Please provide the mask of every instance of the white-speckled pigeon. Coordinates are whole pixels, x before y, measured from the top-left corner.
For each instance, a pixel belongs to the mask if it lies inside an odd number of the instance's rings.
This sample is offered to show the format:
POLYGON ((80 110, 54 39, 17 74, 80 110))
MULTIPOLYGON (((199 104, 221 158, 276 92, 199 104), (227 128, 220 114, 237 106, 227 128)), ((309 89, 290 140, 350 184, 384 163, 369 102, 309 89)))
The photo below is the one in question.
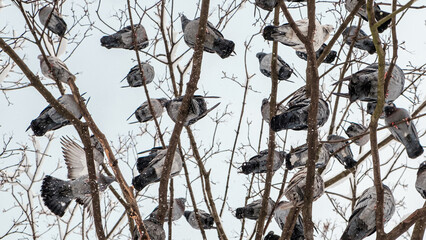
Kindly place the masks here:
MULTIPOLYGON (((269 123, 270 121, 270 103, 268 99, 266 98, 265 97, 262 101, 261 110, 262 118, 265 122, 269 123)), ((278 115, 284 112, 285 111, 285 107, 283 105, 279 105, 276 109, 276 115, 278 115)))
POLYGON ((340 142, 332 143, 325 143, 324 145, 331 155, 333 156, 347 169, 354 167, 357 162, 354 160, 352 150, 351 152, 350 146, 348 141, 341 141, 346 139, 345 138, 341 136, 335 135, 330 135, 327 137, 327 141, 338 141, 340 142))
MULTIPOLYGON (((267 54, 262 52, 260 52, 256 54, 256 56, 259 60, 259 66, 261 73, 267 77, 271 77, 272 69, 271 61, 272 59, 272 53, 267 54)), ((293 69, 279 56, 277 56, 277 71, 278 79, 281 80, 285 80, 289 79, 293 72, 293 69)))
MULTIPOLYGON (((166 240, 166 235, 163 226, 159 224, 159 222, 154 219, 149 219, 143 221, 145 227, 151 240, 166 240)), ((138 230, 137 227, 135 227, 133 233, 133 235, 132 240, 142 240, 142 239, 138 230)))
MULTIPOLYGON (((324 57, 323 63, 327 63, 330 64, 334 62, 337 56, 337 52, 333 50, 331 50, 325 58, 324 57)), ((327 46, 326 44, 322 44, 320 48, 316 51, 316 59, 318 59, 323 52, 326 46, 327 46)), ((296 51, 296 55, 300 58, 306 61, 307 59, 307 53, 302 51, 296 51)))
POLYGON ((355 41, 354 46, 356 48, 367 51, 369 54, 373 54, 377 51, 374 45, 373 40, 369 38, 367 34, 361 29, 357 30, 358 26, 349 26, 344 30, 342 34, 346 44, 350 46, 351 45, 353 41, 355 41), (357 32, 358 30, 358 34, 356 34, 357 32))
MULTIPOLYGON (((375 3, 374 4, 375 21, 379 21, 389 15, 390 14, 386 12, 381 10, 379 6, 375 3)), ((359 10, 358 9, 357 15, 366 21, 368 21, 368 16, 366 6, 366 4, 363 4, 359 10)), ((351 12, 353 10, 360 0, 345 0, 345 6, 347 10, 347 11, 351 12)), ((388 28, 389 24, 391 23, 391 19, 388 20, 378 27, 378 32, 381 33, 388 28)))
MULTIPOLYGON (((250 158, 248 162, 244 162, 241 167, 241 171, 240 173, 248 174, 253 173, 266 173, 267 171, 267 167, 268 149, 261 151, 259 154, 254 156, 250 158)), ((274 151, 273 160, 273 172, 274 172, 279 169, 282 165, 286 156, 286 152, 285 151, 277 152, 279 151, 274 151)))
POLYGON ((143 86, 143 78, 145 78, 145 83, 148 84, 152 82, 154 78, 155 74, 154 68, 148 63, 147 62, 143 62, 141 63, 143 71, 143 75, 139 69, 139 65, 132 67, 126 77, 129 86, 134 87, 138 87, 143 86))
POLYGON ((57 11, 47 5, 43 7, 42 7, 39 12, 39 19, 42 24, 43 25, 47 27, 47 29, 61 37, 64 37, 67 27, 67 25, 63 19, 57 11), (50 20, 49 18, 51 15, 50 20), (47 24, 48 19, 49 21, 47 24))
MULTIPOLYGON (((307 163, 308 159, 308 148, 306 144, 303 145, 291 150, 287 155, 286 158, 286 168, 289 170, 293 170, 291 169, 305 167, 307 163)), ((315 164, 316 169, 317 168, 321 168, 326 166, 328 162, 330 157, 328 152, 324 145, 323 144, 319 152, 318 160, 315 164)))
MULTIPOLYGON (((282 231, 284 227, 284 226, 286 222, 286 219, 290 211, 291 210, 285 207, 290 203, 286 201, 281 201, 276 207, 274 211, 274 215, 276 223, 278 224, 282 231)), ((290 240, 303 240, 304 238, 304 228, 302 218, 300 214, 299 214, 294 227, 290 240)))
POLYGON ((153 120, 153 116, 155 115, 156 118, 159 118, 162 114, 164 110, 165 105, 168 100, 166 98, 162 98, 156 99, 151 98, 150 100, 154 113, 154 115, 150 112, 148 101, 146 101, 141 105, 137 108, 134 114, 139 122, 143 123, 148 121, 153 120))
MULTIPOLYGON (((183 215, 185 211, 185 205, 186 199, 184 198, 178 198, 173 200, 172 213, 172 221, 175 221, 181 218, 183 215)), ((152 212, 149 217, 149 219, 157 219, 158 221, 158 205, 152 212)), ((166 213, 164 222, 165 221, 169 221, 169 215, 170 207, 170 203, 168 203, 168 207, 166 213)))
MULTIPOLYGON (((345 131, 345 132, 350 138, 358 136, 368 131, 368 128, 363 125, 356 123, 352 122, 351 121, 349 126, 345 131)), ((367 134, 359 138, 353 141, 353 142, 359 146, 362 146, 369 142, 370 136, 371 135, 367 134)))
MULTIPOLYGON (((132 33, 132 26, 128 26, 111 35, 103 36, 100 41, 102 46, 106 47, 107 49, 114 48, 120 48, 132 50, 135 48, 135 43, 133 39, 134 37, 132 33)), ((138 51, 145 48, 149 45, 147 34, 144 27, 138 24, 133 25, 136 37, 136 44, 138 51)))
MULTIPOLYGON (((259 218, 261 207, 262 209, 262 199, 259 199, 249 204, 244 207, 238 208, 236 210, 236 215, 235 215, 237 219, 248 218, 246 219, 256 220, 259 218)), ((270 197, 268 200, 267 212, 267 216, 271 216, 270 215, 273 210, 275 203, 270 197)))
MULTIPOLYGON (((217 228, 213 226, 214 224, 214 218, 208 213, 202 210, 198 209, 198 215, 200 219, 201 224, 203 229, 215 229, 217 228)), ((184 215, 188 223, 195 229, 200 229, 196 216, 196 213, 193 211, 186 211, 185 210, 184 215)))
MULTIPOLYGON (((290 208, 294 206, 302 206, 304 203, 304 194, 306 183, 307 169, 305 168, 294 174, 284 192, 284 194, 291 203, 282 205, 282 208, 290 208)), ((321 197, 324 192, 324 182, 321 176, 316 172, 315 172, 313 192, 313 201, 315 201, 321 197)))
POLYGON ((43 75, 54 80, 56 79, 61 82, 68 83, 69 78, 70 79, 75 80, 76 78, 68 69, 66 65, 59 58, 52 56, 46 56, 48 61, 48 64, 46 64, 45 60, 42 54, 37 57, 40 61, 40 67, 43 75), (50 70, 48 65, 50 65, 50 70))
POLYGON ((426 161, 424 161, 424 162, 420 164, 418 169, 416 182, 415 185, 415 186, 417 190, 425 200, 426 198, 426 161))
MULTIPOLYGON (((217 53, 222 59, 229 57, 234 50, 235 45, 233 41, 225 39, 221 32, 216 29, 212 23, 207 22, 205 39, 204 46, 204 51, 211 53, 217 53)), ((189 20, 186 16, 182 14, 181 17, 182 28, 184 35, 184 39, 187 45, 191 48, 195 48, 196 36, 198 31, 199 21, 199 17, 193 20, 189 20)))

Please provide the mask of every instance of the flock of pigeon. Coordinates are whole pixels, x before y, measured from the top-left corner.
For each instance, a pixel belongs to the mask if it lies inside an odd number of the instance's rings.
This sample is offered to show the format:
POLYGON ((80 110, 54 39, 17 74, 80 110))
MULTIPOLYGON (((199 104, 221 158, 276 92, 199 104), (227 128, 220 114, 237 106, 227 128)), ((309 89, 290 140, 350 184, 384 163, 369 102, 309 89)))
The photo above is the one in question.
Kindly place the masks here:
MULTIPOLYGON (((70 138, 62 136, 61 141, 63 154, 68 171, 68 180, 62 180, 48 175, 44 178, 41 190, 41 194, 45 204, 53 213, 61 217, 73 199, 82 204, 91 212, 91 197, 84 149, 70 138)), ((291 149, 291 152, 273 151, 273 171, 280 169, 283 164, 289 169, 302 169, 294 174, 283 194, 289 200, 276 203, 270 198, 267 210, 269 217, 273 215, 279 226, 283 228, 290 208, 303 205, 307 171, 305 167, 308 159, 307 144, 291 149)), ((386 95, 386 102, 382 117, 394 137, 405 146, 409 158, 416 158, 423 154, 423 148, 419 142, 416 129, 407 110, 396 107, 393 101, 400 96, 404 88, 404 72, 396 64, 390 74, 386 64, 386 72, 391 75, 386 95)), ((263 99, 261 109, 263 120, 269 124, 271 129, 276 132, 286 129, 298 131, 307 129, 308 111, 311 101, 306 95, 306 87, 302 87, 291 96, 286 106, 278 105, 276 115, 270 119, 268 98, 263 99)), ((320 145, 316 168, 326 167, 330 157, 334 157, 347 169, 354 168, 358 162, 354 159, 350 146, 351 142, 363 147, 369 140, 368 128, 352 121, 345 131, 351 141, 339 135, 328 135, 326 143, 320 145)), ((365 190, 359 198, 341 239, 346 240, 362 239, 375 232, 375 217, 376 191, 374 186, 365 190)), ((348 93, 336 94, 352 101, 368 101, 370 112, 374 111, 377 99, 378 63, 373 63, 367 67, 341 80, 348 83, 348 93)), ((167 149, 157 147, 144 152, 150 152, 145 156, 139 157, 136 164, 139 174, 131 182, 136 190, 140 191, 150 184, 160 181, 167 149)), ((144 26, 137 24, 122 29, 115 33, 101 38, 101 45, 107 48, 142 49, 150 45, 144 26)), ((150 104, 145 102, 133 112, 138 122, 146 122, 161 116, 165 107, 170 118, 176 122, 179 108, 182 102, 182 96, 171 100, 163 98, 150 99, 150 104)), ((264 40, 277 41, 296 50, 297 57, 307 60, 305 47, 288 23, 280 26, 266 26, 263 30, 264 40)), ((36 136, 42 136, 47 132, 72 124, 49 105, 31 122, 30 127, 36 136)), ((200 228, 196 215, 197 213, 203 229, 214 229, 214 221, 211 215, 203 211, 185 211, 185 199, 179 198, 172 202, 172 222, 184 216, 192 227, 196 229, 200 228)), ((204 51, 217 54, 222 58, 228 58, 234 51, 235 43, 227 39, 208 21, 204 47, 204 51)), ((76 78, 62 61, 56 57, 39 55, 42 75, 65 83, 76 78)), ((39 20, 47 29, 61 37, 65 34, 67 27, 65 22, 53 7, 45 6, 39 10, 39 20)), ((351 25, 343 33, 345 43, 372 54, 376 52, 373 42, 363 30, 351 25)), ((155 73, 152 66, 145 62, 133 67, 126 76, 129 86, 138 87, 148 84, 153 81, 155 73)), ((98 140, 92 135, 91 140, 97 173, 97 180, 100 192, 104 192, 115 179, 102 174, 99 166, 104 160, 103 150, 98 140)), ((204 117, 218 105, 208 109, 204 96, 196 96, 192 98, 189 108, 189 114, 184 123, 185 126, 193 124, 204 117)), ((266 173, 268 150, 264 150, 240 166, 240 173, 247 174, 266 173)), ((313 43, 318 58, 325 47, 325 42, 334 29, 332 25, 321 25, 317 20, 313 43)), ((194 48, 199 23, 199 19, 190 20, 181 14, 182 29, 184 36, 184 40, 189 47, 194 48)), ((235 215, 238 219, 244 218, 256 220, 259 216, 262 203, 260 199, 236 210, 235 215)), ((164 228, 158 224, 156 208, 144 222, 152 239, 165 239, 164 228)), ((383 184, 385 194, 384 203, 384 223, 390 220, 395 210, 395 202, 390 188, 383 184)), ((66 93, 57 100, 77 118, 81 119, 82 115, 72 95, 66 93)), ((313 101, 319 101, 317 120, 318 128, 327 122, 330 112, 327 102, 321 97, 313 101)), ((426 161, 420 165, 415 186, 422 196, 426 199, 426 161)), ((271 76, 271 53, 256 53, 259 60, 260 72, 267 77, 271 76)), ((278 79, 288 81, 294 70, 278 55, 277 69, 278 79)), ((324 181, 319 173, 315 173, 313 200, 319 199, 324 192, 324 181)), ((171 170, 171 177, 178 175, 182 168, 182 156, 176 151, 171 170)), ((291 240, 304 239, 302 219, 300 215, 293 230, 291 240)), ((270 12, 277 4, 277 0, 256 0, 255 5, 270 12)), ((295 21, 301 32, 306 35, 308 30, 308 19, 295 21)), ((388 15, 375 4, 375 19, 379 20, 388 15)), ((359 0, 346 0, 345 5, 349 12, 354 8, 359 0)), ((338 54, 332 50, 325 59, 324 63, 332 63, 338 54)), ((357 16, 367 20, 365 5, 357 12, 357 16)), ((390 20, 379 27, 379 32, 383 32, 389 26, 390 20)), ((280 239, 271 231, 264 239, 280 239)), ((134 239, 139 239, 139 233, 135 230, 134 239)))

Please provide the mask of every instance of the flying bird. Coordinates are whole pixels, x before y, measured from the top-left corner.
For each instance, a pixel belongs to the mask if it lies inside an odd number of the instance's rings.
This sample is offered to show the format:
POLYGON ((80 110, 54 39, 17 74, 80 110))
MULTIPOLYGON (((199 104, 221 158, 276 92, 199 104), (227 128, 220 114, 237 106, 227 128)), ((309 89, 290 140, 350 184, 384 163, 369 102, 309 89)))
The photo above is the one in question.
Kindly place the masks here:
POLYGON ((76 80, 76 77, 69 71, 67 66, 58 58, 54 56, 46 56, 48 62, 47 64, 43 56, 44 55, 39 55, 38 58, 40 61, 40 67, 43 75, 54 80, 57 80, 64 83, 68 83, 68 79, 76 80))
MULTIPOLYGON (((372 234, 376 231, 376 224, 375 220, 376 204, 377 199, 375 186, 373 186, 365 190, 359 198, 351 215, 349 219, 348 224, 342 236, 341 235, 341 240, 360 240, 372 234)), ((386 224, 391 218, 395 211, 395 201, 392 193, 388 186, 383 185, 384 193, 384 209, 383 207, 384 224, 386 224)))
MULTIPOLYGON (((386 12, 381 10, 379 6, 375 3, 374 4, 374 12, 375 16, 374 17, 376 21, 379 21, 389 15, 390 14, 386 12)), ((365 4, 361 6, 356 15, 360 17, 366 21, 368 21, 368 16, 367 11, 366 4, 365 4)), ((350 12, 354 9, 360 0, 345 0, 345 8, 350 12)), ((388 20, 378 27, 378 32, 381 33, 386 30, 391 22, 391 19, 388 20)))
MULTIPOLYGON (((211 53, 216 53, 223 59, 229 57, 234 50, 235 45, 233 41, 225 39, 221 32, 216 29, 212 23, 207 22, 205 39, 204 45, 204 51, 211 53)), ((189 20, 186 16, 182 14, 181 17, 182 28, 184 36, 184 41, 190 48, 194 48, 197 37, 199 22, 199 17, 193 20, 189 20)))
MULTIPOLYGON (((187 117, 184 122, 184 126, 188 126, 194 123, 203 118, 211 111, 217 107, 220 103, 217 104, 212 107, 213 108, 207 109, 205 98, 217 98, 215 97, 205 97, 198 95, 194 95, 191 100, 189 104, 189 112, 187 117)), ((171 119, 176 123, 178 117, 179 109, 182 104, 183 96, 174 99, 166 102, 165 105, 168 114, 171 119)))
POLYGON ((103 36, 100 41, 102 46, 106 47, 107 49, 116 48, 120 48, 132 50, 134 49, 136 44, 137 49, 139 50, 143 49, 147 47, 149 43, 147 34, 144 27, 139 24, 132 25, 136 34, 132 34, 132 26, 128 26, 111 35, 103 36), (134 40, 135 37, 135 42, 134 40))
MULTIPOLYGON (((266 173, 267 171, 267 167, 268 149, 261 151, 259 154, 254 156, 250 158, 248 162, 243 163, 241 167, 241 173, 247 174, 254 173, 266 173)), ((284 151, 279 152, 274 150, 273 159, 273 172, 274 172, 279 169, 282 165, 286 156, 286 152, 284 151)))
MULTIPOLYGON (((294 174, 284 192, 284 196, 291 202, 282 206, 282 208, 290 208, 294 206, 301 207, 304 203, 304 193, 306 185, 307 169, 305 168, 294 174)), ((313 201, 315 201, 321 197, 324 192, 324 182, 321 176, 315 171, 313 191, 313 201)))
POLYGON ((374 45, 373 40, 369 38, 367 34, 361 29, 360 28, 359 30, 357 26, 349 26, 344 30, 342 34, 346 44, 350 46, 351 45, 353 41, 355 41, 354 46, 356 48, 367 51, 369 54, 373 54, 377 51, 374 45))
POLYGON ((156 99, 151 98, 150 100, 154 113, 155 114, 152 114, 149 108, 149 106, 148 101, 146 101, 141 105, 137 108, 134 114, 139 122, 141 123, 149 121, 153 119, 154 117, 159 118, 162 114, 164 110, 165 103, 168 101, 166 98, 162 98, 156 99))
POLYGON ((325 143, 324 145, 331 155, 335 157, 345 168, 345 169, 349 169, 354 167, 356 165, 357 161, 354 160, 352 150, 351 152, 350 146, 348 141, 344 141, 345 139, 344 137, 336 135, 330 135, 327 137, 327 141, 338 141, 340 142, 329 143, 325 143))
POLYGON ((267 11, 271 11, 275 8, 278 3, 277 0, 255 0, 255 5, 267 11))
MULTIPOLYGON (((308 150, 307 144, 298 147, 290 150, 286 157, 286 169, 291 170, 295 168, 300 168, 305 167, 309 158, 308 157, 308 150)), ((326 166, 328 162, 330 157, 328 151, 323 144, 320 149, 318 155, 319 153, 318 159, 315 163, 315 167, 317 168, 321 168, 326 166)))
MULTIPOLYGON (((271 61, 272 59, 272 53, 267 54, 262 52, 256 53, 256 57, 260 60, 259 61, 260 66, 259 66, 261 73, 267 77, 271 77, 272 69, 271 61)), ((278 80, 285 80, 289 79, 293 72, 293 69, 279 56, 277 56, 277 67, 276 65, 278 80)))
MULTIPOLYGON (((259 199, 249 204, 244 207, 238 208, 236 210, 236 218, 238 219, 247 218, 252 220, 256 220, 259 218, 261 207, 262 209, 262 199, 259 199)), ((270 197, 268 200, 267 212, 267 216, 268 216, 272 213, 275 203, 270 197)))
MULTIPOLYGON (((262 101, 261 110, 262 118, 265 122, 270 123, 270 103, 268 99, 266 98, 265 97, 262 101)), ((278 105, 276 109, 276 114, 278 115, 284 112, 285 111, 285 107, 282 105, 278 105)))
POLYGON ((139 65, 132 67, 126 77, 129 86, 134 87, 138 87, 143 86, 143 79, 145 79, 145 84, 148 84, 152 82, 154 78, 155 74, 154 68, 148 63, 146 62, 141 63, 141 64, 143 71, 144 72, 140 72, 139 65))
MULTIPOLYGON (((36 119, 32 120, 30 125, 27 129, 27 131, 30 127, 33 131, 35 136, 43 136, 46 132, 58 129, 64 126, 72 124, 68 120, 61 115, 49 104, 39 115, 36 119)), ((59 103, 75 116, 76 118, 81 119, 82 116, 79 110, 79 106, 75 101, 73 95, 69 94, 66 94, 58 98, 59 103)))
MULTIPOLYGON (((304 43, 299 39, 294 31, 288 23, 278 26, 266 26, 263 30, 263 36, 265 40, 272 41, 277 41, 298 51, 307 52, 304 43)), ((316 52, 328 38, 334 29, 333 25, 322 25, 315 19, 315 33, 313 39, 313 47, 316 52)), ((308 31, 309 19, 303 19, 295 22, 297 26, 303 35, 307 36, 308 31)))
MULTIPOLYGON (((172 221, 175 221, 181 218, 183 215, 185 211, 185 205, 186 199, 184 198, 176 198, 178 199, 174 199, 172 205, 172 221)), ((150 215, 149 219, 155 219, 159 220, 158 217, 158 209, 159 207, 157 206, 150 215)), ((169 221, 169 219, 170 203, 168 203, 168 207, 166 213, 164 222, 165 221, 169 221)))
POLYGON ((45 26, 47 29, 61 37, 64 37, 67 28, 67 24, 66 23, 57 11, 47 5, 46 5, 39 10, 39 19, 43 26, 45 26), (50 15, 50 20, 49 18, 50 15))
MULTIPOLYGON (((351 138, 361 135, 368 131, 368 128, 363 125, 357 123, 351 122, 350 123, 350 124, 345 131, 346 135, 351 138)), ((362 146, 369 142, 370 136, 369 134, 366 134, 361 137, 357 139, 356 138, 353 142, 359 146, 362 146)))
POLYGON ((415 185, 415 186, 417 190, 425 200, 426 198, 426 161, 424 161, 424 162, 420 164, 418 169, 416 182, 415 185))
MULTIPOLYGON (((287 201, 281 201, 276 207, 274 211, 274 217, 276 222, 279 226, 282 231, 286 222, 286 219, 290 211, 291 210, 285 207, 289 204, 287 201)), ((303 221, 301 215, 299 214, 296 221, 290 240, 303 240, 304 238, 304 230, 303 221)))
MULTIPOLYGON (((143 223, 151 240, 166 240, 166 235, 163 227, 157 220, 153 219, 147 219, 149 220, 144 220, 143 223)), ((137 227, 135 227, 133 233, 133 235, 132 240, 142 240, 142 239, 139 232, 137 227)))
MULTIPOLYGON (((201 224, 203 229, 215 229, 217 228, 213 226, 214 224, 214 218, 208 213, 202 210, 199 210, 198 208, 198 215, 200 219, 201 224)), ((195 229, 200 229, 199 224, 196 217, 196 213, 193 211, 186 211, 185 210, 184 215, 188 223, 195 229)))
MULTIPOLYGON (((337 56, 337 52, 333 50, 331 50, 325 58, 324 57, 323 63, 327 63, 330 64, 334 62, 337 56)), ((316 51, 316 59, 318 59, 323 52, 325 48, 327 45, 326 44, 322 44, 320 48, 316 51)), ((296 51, 296 55, 300 58, 306 61, 307 61, 307 53, 302 51, 296 51)))
POLYGON ((424 150, 422 146, 419 141, 418 134, 415 125, 410 119, 409 121, 410 115, 407 110, 402 108, 398 108, 392 103, 388 104, 384 107, 385 117, 385 122, 390 132, 392 133, 393 137, 404 145, 406 149, 408 157, 413 159, 418 157, 423 154, 424 150))

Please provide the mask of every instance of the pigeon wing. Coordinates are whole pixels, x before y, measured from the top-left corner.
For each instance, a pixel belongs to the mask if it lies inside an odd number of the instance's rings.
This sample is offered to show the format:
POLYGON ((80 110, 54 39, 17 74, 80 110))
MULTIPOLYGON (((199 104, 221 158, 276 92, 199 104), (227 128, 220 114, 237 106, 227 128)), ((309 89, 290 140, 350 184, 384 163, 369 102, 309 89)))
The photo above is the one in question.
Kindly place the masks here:
MULTIPOLYGON (((62 137, 61 139, 62 149, 65 161, 68 171, 68 179, 76 179, 84 175, 88 175, 88 171, 86 161, 86 157, 84 149, 78 144, 74 141, 68 137, 62 137)), ((98 168, 97 164, 99 163, 95 162, 95 168, 98 168)))

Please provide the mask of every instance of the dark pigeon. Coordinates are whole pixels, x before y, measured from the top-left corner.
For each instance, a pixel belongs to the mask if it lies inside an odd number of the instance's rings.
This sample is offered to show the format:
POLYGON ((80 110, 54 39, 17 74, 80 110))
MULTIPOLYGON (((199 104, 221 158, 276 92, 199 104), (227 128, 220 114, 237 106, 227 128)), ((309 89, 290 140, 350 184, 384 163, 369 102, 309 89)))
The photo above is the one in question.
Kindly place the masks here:
MULTIPOLYGON (((267 165, 268 151, 267 149, 262 151, 257 155, 250 158, 248 162, 243 163, 241 167, 241 173, 247 174, 254 173, 266 173, 267 171, 267 165)), ((274 172, 279 169, 282 165, 286 156, 286 152, 282 151, 283 152, 274 151, 273 160, 273 172, 274 172)))
MULTIPOLYGON (((287 155, 286 158, 286 167, 289 171, 295 168, 301 168, 306 166, 308 159, 308 148, 306 144, 303 145, 291 150, 287 155)), ((318 161, 316 161, 315 166, 317 168, 322 168, 327 166, 330 157, 328 152, 324 145, 322 145, 319 152, 318 161)))
MULTIPOLYGON (((386 12, 381 10, 379 6, 375 3, 374 4, 375 21, 379 21, 389 15, 390 14, 386 12)), ((366 21, 368 21, 368 16, 366 6, 366 4, 363 4, 359 10, 358 9, 357 15, 366 21)), ((347 11, 351 12, 353 10, 360 0, 345 0, 345 6, 347 10, 347 11)), ((378 27, 378 32, 381 33, 387 29, 391 22, 391 19, 388 20, 378 27)))
MULTIPOLYGON (((203 229, 215 229, 217 228, 213 226, 214 224, 214 219, 211 215, 204 211, 198 209, 198 215, 200 219, 201 224, 203 229)), ((200 229, 196 216, 196 213, 193 211, 186 211, 185 210, 184 215, 188 223, 195 229, 200 229)))
MULTIPOLYGON (((183 215, 185 211, 185 205, 186 199, 184 198, 178 198, 173 200, 172 215, 172 221, 175 221, 181 218, 183 215)), ((149 219, 154 219, 158 220, 158 207, 156 207, 150 215, 149 219)), ((168 207, 166 213, 164 222, 165 221, 169 221, 169 218, 170 204, 168 204, 168 207)))
MULTIPOLYGON (((296 206, 301 207, 304 203, 304 192, 306 184, 307 169, 305 168, 294 174, 284 192, 284 196, 291 202, 287 204, 283 204, 282 209, 287 209, 296 206)), ((324 182, 321 176, 315 171, 314 183, 313 194, 313 201, 315 201, 321 197, 324 192, 324 182)))
MULTIPOLYGON (((134 37, 132 33, 132 26, 128 26, 111 35, 103 36, 100 41, 102 46, 106 47, 107 49, 116 48, 120 48, 132 50, 135 48, 135 44, 133 40, 134 37)), ((139 24, 135 24, 137 25, 133 25, 136 37, 136 45, 138 50, 146 48, 149 44, 147 35, 144 27, 139 24)))
POLYGON ((142 75, 141 72, 139 68, 139 65, 132 67, 126 77, 129 86, 134 87, 138 87, 143 86, 143 79, 145 79, 145 84, 148 84, 152 82, 154 78, 155 74, 154 68, 148 63, 144 62, 140 64, 142 65, 143 73, 142 75))
POLYGON ((47 29, 61 37, 64 37, 67 27, 67 25, 63 19, 57 11, 47 5, 43 7, 42 7, 39 12, 39 19, 42 24, 42 25, 47 27, 47 29), (50 20, 49 18, 51 15, 50 20), (48 19, 49 21, 47 24, 48 19))
MULTIPOLYGON (((162 225, 160 225, 158 221, 154 219, 149 219, 143 221, 145 227, 151 240, 166 240, 166 235, 164 229, 162 225)), ((142 240, 142 239, 139 232, 137 227, 135 227, 133 233, 133 235, 132 240, 142 240)))
POLYGON ((374 45, 373 40, 369 38, 367 34, 361 29, 360 28, 359 30, 357 26, 350 26, 345 29, 342 34, 346 44, 350 46, 351 45, 353 41, 355 41, 354 46, 356 48, 367 51, 369 54, 373 54, 377 51, 374 45), (357 33, 358 30, 358 35, 357 33))
MULTIPOLYGON (((256 220, 259 218, 261 207, 262 209, 262 199, 259 199, 249 204, 244 207, 238 208, 236 210, 236 215, 235 215, 237 219, 248 218, 246 219, 256 220)), ((275 202, 270 198, 269 197, 267 211, 267 215, 268 217, 272 213, 275 202)))
MULTIPOLYGON (((345 131, 345 132, 348 136, 348 137, 352 138, 360 135, 363 134, 368 131, 368 128, 363 125, 357 123, 351 122, 350 123, 350 124, 345 131)), ((359 146, 362 146, 369 142, 370 136, 371 135, 367 134, 359 138, 353 141, 353 142, 359 146)))
MULTIPOLYGON (((283 230, 286 222, 286 219, 290 211, 291 210, 285 207, 289 204, 288 203, 287 201, 281 201, 276 207, 274 211, 274 215, 276 223, 278 224, 281 230, 283 230)), ((300 214, 299 214, 294 227, 290 240, 303 240, 304 238, 304 228, 302 218, 300 214)))
MULTIPOLYGON (((334 62, 337 56, 337 52, 333 50, 331 50, 325 58, 324 57, 323 63, 327 63, 330 64, 334 62)), ((302 51, 296 51, 296 55, 300 58, 306 61, 307 61, 307 53, 302 51)), ((322 44, 322 45, 316 52, 316 59, 318 59, 323 52, 326 46, 327 46, 326 44, 322 44)))
POLYGON ((154 115, 150 112, 148 101, 145 101, 142 105, 138 107, 134 113, 138 121, 139 122, 143 123, 148 121, 153 120, 154 116, 157 118, 159 118, 162 114, 163 113, 165 104, 168 100, 165 98, 161 98, 157 99, 150 99, 151 104, 154 112, 154 115))
MULTIPOLYGON (((270 103, 268 99, 266 98, 265 97, 262 101, 261 110, 262 118, 265 122, 270 123, 270 103)), ((285 111, 285 107, 282 105, 281 105, 276 108, 276 114, 278 115, 282 113, 285 111)))
POLYGON ((348 141, 341 141, 345 139, 346 138, 336 135, 330 135, 327 137, 327 141, 338 141, 340 142, 332 143, 325 143, 324 145, 331 155, 334 154, 333 156, 347 169, 353 168, 356 164, 357 162, 354 160, 352 150, 351 152, 350 146, 348 141))
POLYGON ((46 56, 48 61, 48 64, 46 64, 45 60, 42 54, 37 57, 40 61, 40 67, 43 75, 54 80, 57 80, 64 83, 68 83, 68 79, 76 80, 76 77, 69 71, 67 66, 58 58, 53 56, 46 56), (49 67, 50 64, 50 69, 49 67))
POLYGON ((417 190, 425 200, 426 198, 426 161, 424 161, 424 162, 420 164, 417 174, 417 178, 416 181, 415 186, 417 190))
MULTIPOLYGON (((271 77, 272 69, 271 63, 272 57, 272 53, 267 54, 262 52, 256 53, 256 57, 260 60, 259 61, 260 66, 259 66, 261 73, 267 77, 271 77)), ((289 79, 293 72, 293 69, 279 56, 277 56, 277 70, 278 80, 285 80, 289 79)))

